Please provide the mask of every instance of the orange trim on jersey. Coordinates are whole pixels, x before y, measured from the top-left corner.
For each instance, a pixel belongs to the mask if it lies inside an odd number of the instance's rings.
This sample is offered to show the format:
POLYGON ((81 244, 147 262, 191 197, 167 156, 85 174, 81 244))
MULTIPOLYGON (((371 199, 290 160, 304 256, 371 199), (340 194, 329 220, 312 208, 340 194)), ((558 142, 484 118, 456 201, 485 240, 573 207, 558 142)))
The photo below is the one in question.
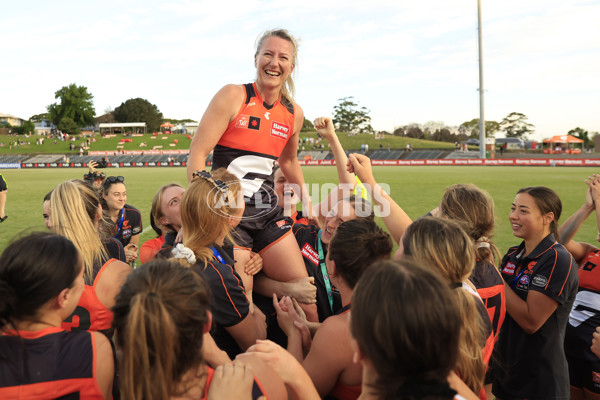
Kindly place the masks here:
POLYGON ((227 291, 227 286, 225 285, 224 280, 220 272, 212 263, 208 262, 207 264, 209 265, 216 271, 220 278, 224 289, 233 307, 238 314, 239 317, 242 318, 241 314, 235 305, 233 301, 230 296, 228 289, 227 291))
POLYGON ((10 329, 2 332, 2 336, 15 336, 20 337, 24 339, 36 339, 47 335, 56 333, 64 331, 64 329, 60 327, 49 327, 40 330, 34 331, 21 330, 17 331, 16 329, 10 329))
POLYGON ((283 235, 279 238, 260 251, 259 254, 261 255, 267 250, 280 241, 292 232, 291 228, 290 230, 283 235))
POLYGON ((235 249, 247 251, 251 251, 253 249, 246 247, 239 246, 235 246, 233 247, 235 251, 235 249))
POLYGON ((572 271, 573 257, 570 257, 570 261, 569 272, 566 277, 564 282, 558 295, 559 296, 561 295, 564 288, 572 271))
MULTIPOLYGON (((550 250, 550 249, 554 249, 555 245, 559 243, 555 241, 553 244, 544 251, 537 256, 535 257, 537 258, 544 254, 546 252, 550 250)), ((555 251, 556 253, 556 250, 555 251)))
MULTIPOLYGON (((554 248, 555 254, 555 258, 553 266, 546 285, 544 288, 546 291, 550 282, 558 259, 558 255, 556 250, 554 248)), ((564 288, 564 283, 563 286, 564 288)), ((561 291, 562 293, 562 288, 561 291)), ((565 281, 566 283, 566 280, 565 281)))
MULTIPOLYGON (((120 261, 114 258, 110 258, 112 259, 107 260, 103 265, 96 276, 93 283, 93 287, 95 288, 99 279, 101 275, 108 266, 111 263, 115 261, 120 261)), ((94 289, 94 295, 97 297, 94 289)))

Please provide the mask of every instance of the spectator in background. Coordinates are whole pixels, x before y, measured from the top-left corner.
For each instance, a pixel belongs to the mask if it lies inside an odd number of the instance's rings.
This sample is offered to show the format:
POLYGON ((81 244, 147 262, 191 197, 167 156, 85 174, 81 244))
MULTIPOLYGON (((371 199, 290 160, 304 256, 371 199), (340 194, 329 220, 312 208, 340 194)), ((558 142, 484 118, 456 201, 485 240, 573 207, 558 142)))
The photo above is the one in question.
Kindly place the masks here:
POLYGON ((5 180, 2 174, 0 172, 0 223, 5 221, 8 217, 5 213, 5 208, 7 196, 7 185, 5 180))

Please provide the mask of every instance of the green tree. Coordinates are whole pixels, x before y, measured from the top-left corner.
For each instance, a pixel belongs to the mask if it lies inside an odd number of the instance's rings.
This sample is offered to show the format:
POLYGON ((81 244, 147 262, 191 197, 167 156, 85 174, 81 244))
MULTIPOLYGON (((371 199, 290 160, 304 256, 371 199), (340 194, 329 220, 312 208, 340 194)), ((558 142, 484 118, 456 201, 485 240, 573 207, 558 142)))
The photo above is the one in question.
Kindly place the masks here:
POLYGON ((583 129, 583 128, 578 127, 574 129, 571 129, 567 134, 572 135, 582 140, 584 140, 584 147, 588 148, 591 140, 589 136, 590 135, 588 131, 583 129))
POLYGON ((80 127, 72 119, 68 117, 63 117, 60 121, 57 126, 60 131, 70 134, 79 134, 80 132, 80 127))
POLYGON ((370 111, 364 107, 360 107, 354 100, 353 96, 338 99, 338 103, 334 108, 334 113, 333 122, 338 131, 350 133, 372 133, 373 130, 370 124, 371 118, 369 115, 370 111))
MULTIPOLYGON (((47 106, 49 118, 53 124, 59 126, 61 121, 65 118, 71 119, 77 128, 85 127, 94 123, 95 112, 92 100, 93 96, 85 86, 78 86, 74 83, 63 87, 55 93, 55 99, 60 99, 60 103, 54 103, 47 106)), ((65 122, 70 126, 70 122, 65 122)))
POLYGON ((163 119, 163 115, 155 105, 144 99, 140 98, 136 98, 134 99, 129 99, 116 108, 113 112, 114 117, 117 122, 145 122, 147 125, 148 132, 154 132, 159 130, 163 119))
POLYGON ((302 132, 307 131, 314 131, 315 129, 314 124, 309 120, 305 118, 304 117, 303 125, 301 130, 302 132))
POLYGON ((22 125, 13 127, 13 132, 15 132, 18 134, 31 134, 35 133, 35 124, 31 121, 27 120, 29 121, 25 121, 22 125))
POLYGON ((527 118, 524 114, 516 112, 512 112, 505 117, 500 123, 500 129, 505 132, 507 138, 511 137, 515 137, 521 139, 526 139, 527 135, 534 132, 534 127, 531 123, 527 122, 527 118))
MULTIPOLYGON (((459 127, 459 132, 465 134, 470 138, 474 138, 478 139, 480 134, 479 129, 479 118, 475 118, 470 121, 463 122, 459 127)), ((500 124, 496 121, 489 121, 485 120, 485 131, 486 137, 494 137, 496 133, 500 128, 500 124)))
POLYGON ((40 122, 43 120, 50 120, 49 114, 47 113, 40 113, 42 114, 37 114, 30 117, 29 120, 35 123, 36 122, 40 122))

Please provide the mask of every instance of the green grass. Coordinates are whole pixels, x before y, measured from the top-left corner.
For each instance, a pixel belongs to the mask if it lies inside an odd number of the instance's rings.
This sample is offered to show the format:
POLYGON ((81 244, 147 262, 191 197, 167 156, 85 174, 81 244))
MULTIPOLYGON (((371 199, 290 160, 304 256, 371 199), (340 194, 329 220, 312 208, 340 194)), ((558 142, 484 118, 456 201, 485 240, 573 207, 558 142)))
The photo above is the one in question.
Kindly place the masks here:
MULTIPOLYGON (((127 137, 120 135, 108 138, 96 135, 97 141, 91 143, 89 151, 113 151, 120 150, 116 145, 123 145, 123 150, 150 150, 155 146, 163 146, 161 150, 189 149, 191 141, 187 135, 177 134, 152 136, 150 133, 143 136, 127 137), (132 142, 120 143, 123 138, 132 140, 132 142), (141 142, 146 142, 148 147, 140 147, 141 142), (179 143, 173 143, 175 139, 179 143), (170 146, 170 144, 175 144, 175 146, 170 146)), ((0 147, 0 154, 30 154, 39 153, 62 154, 79 154, 79 147, 86 138, 77 138, 74 142, 63 141, 52 139, 46 139, 42 145, 36 145, 36 140, 42 136, 35 135, 28 137, 18 136, 0 135, 0 142, 4 142, 5 146, 0 147), (9 142, 15 142, 18 138, 23 142, 29 142, 29 144, 23 144, 11 150, 9 146, 9 142), (69 143, 73 143, 76 147, 76 150, 69 150, 69 143)))
MULTIPOLYGON (((414 149, 435 148, 453 150, 455 147, 454 143, 415 139, 407 137, 403 137, 391 135, 385 135, 383 139, 375 139, 375 135, 365 134, 360 134, 349 136, 345 133, 337 133, 343 148, 348 150, 351 149, 360 149, 362 144, 369 144, 369 150, 378 150, 380 143, 385 151, 387 148, 387 144, 390 144, 391 149, 406 149, 406 145, 410 144, 414 149)), ((316 131, 310 132, 310 131, 300 133, 300 138, 318 138, 316 131)), ((311 150, 307 144, 305 150, 311 150)), ((325 148, 328 148, 325 140, 325 148)))
MULTIPOLYGON (((118 151, 117 145, 123 145, 123 150, 150 150, 155 146, 163 146, 162 150, 188 150, 191 142, 187 135, 178 134, 153 136, 149 133, 143 136, 125 137, 119 134, 115 137, 108 138, 95 135, 97 141, 91 143, 89 151, 118 151), (131 139, 131 143, 120 143, 122 138, 131 139), (146 143, 148 147, 139 147, 142 142, 146 143), (179 143, 173 143, 175 139, 179 143)), ((36 145, 36 140, 43 136, 34 135, 29 137, 4 135, 0 135, 0 143, 4 143, 4 146, 0 146, 0 154, 79 154, 79 147, 85 139, 78 137, 72 142, 63 141, 52 139, 46 139, 42 145, 36 145), (16 142, 17 138, 26 143, 11 149, 9 143, 16 142), (69 143, 75 144, 76 150, 69 150, 69 143)), ((338 136, 344 149, 351 150, 359 150, 362 144, 368 144, 370 150, 378 150, 380 143, 386 149, 389 142, 391 149, 405 149, 408 143, 415 149, 432 148, 446 149, 450 150, 454 149, 454 143, 449 143, 415 139, 390 135, 386 135, 384 139, 375 139, 374 135, 364 134, 349 136, 344 133, 339 133, 338 136)), ((316 132, 301 132, 300 138, 317 138, 316 132)), ((307 143, 306 150, 312 150, 307 143)), ((324 149, 328 149, 327 143, 324 149)))
MULTIPOLYGON (((553 188, 560 196, 563 202, 562 222, 584 202, 585 189, 584 178, 598 170, 594 168, 542 167, 374 167, 374 173, 377 180, 390 186, 392 196, 405 210, 412 219, 418 218, 437 206, 445 188, 453 183, 473 183, 489 192, 495 201, 497 220, 495 242, 502 253, 510 246, 518 243, 519 239, 512 236, 508 218, 511 203, 518 189, 525 186, 542 185, 553 188)), ((24 169, 24 170, 1 170, 9 185, 6 212, 10 217, 0 225, 0 249, 4 249, 11 238, 22 231, 45 230, 42 215, 42 200, 45 194, 63 180, 82 177, 87 169, 24 169)), ((103 170, 109 175, 123 175, 127 186, 128 202, 142 212, 144 228, 149 228, 149 214, 152 199, 157 189, 168 182, 177 182, 186 186, 186 172, 184 168, 115 168, 103 170)), ((337 175, 335 167, 303 167, 307 183, 320 183, 337 182, 337 175)), ((594 217, 588 219, 577 234, 576 240, 594 243, 598 232, 594 217)), ((140 244, 154 236, 154 232, 150 228, 142 234, 140 244)))

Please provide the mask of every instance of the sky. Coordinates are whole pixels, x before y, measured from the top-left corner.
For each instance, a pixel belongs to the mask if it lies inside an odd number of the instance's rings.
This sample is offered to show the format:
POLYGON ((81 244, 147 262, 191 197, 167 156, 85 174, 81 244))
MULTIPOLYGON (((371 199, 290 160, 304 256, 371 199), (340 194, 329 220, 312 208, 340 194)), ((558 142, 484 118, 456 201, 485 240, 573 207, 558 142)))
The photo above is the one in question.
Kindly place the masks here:
MULTIPOLYGON (((255 76, 254 58, 256 38, 266 29, 287 28, 300 42, 298 62, 295 71, 296 99, 308 119, 331 115, 338 99, 350 96, 360 105, 370 110, 373 129, 392 131, 395 127, 412 123, 442 122, 451 127, 479 117, 477 0, 376 0, 226 1, 155 0, 51 1, 7 1, 0 14, 0 112, 26 119, 46 111, 46 106, 56 101, 53 93, 72 82, 89 89, 98 116, 131 98, 144 98, 157 106, 165 118, 200 120, 213 95, 225 84, 252 82, 255 76)), ((533 139, 542 139, 580 127, 596 133, 600 128, 600 0, 481 0, 482 17, 485 119, 499 121, 512 112, 524 113, 535 128, 533 139)))

